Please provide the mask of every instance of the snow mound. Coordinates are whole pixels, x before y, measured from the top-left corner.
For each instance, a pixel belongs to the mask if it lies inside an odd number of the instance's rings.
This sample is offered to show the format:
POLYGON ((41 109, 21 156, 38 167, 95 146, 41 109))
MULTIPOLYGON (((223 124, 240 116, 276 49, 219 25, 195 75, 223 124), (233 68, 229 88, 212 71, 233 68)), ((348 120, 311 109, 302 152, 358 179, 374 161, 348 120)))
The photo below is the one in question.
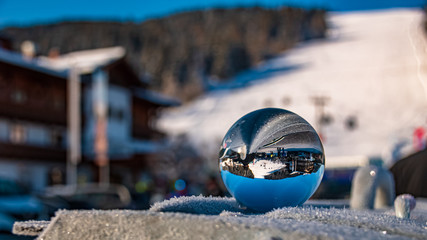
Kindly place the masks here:
POLYGON ((195 214, 216 215, 220 214, 224 211, 235 212, 242 212, 243 210, 239 205, 234 198, 209 197, 197 196, 186 196, 178 198, 174 198, 160 202, 155 203, 149 210, 155 212, 175 212, 195 214))

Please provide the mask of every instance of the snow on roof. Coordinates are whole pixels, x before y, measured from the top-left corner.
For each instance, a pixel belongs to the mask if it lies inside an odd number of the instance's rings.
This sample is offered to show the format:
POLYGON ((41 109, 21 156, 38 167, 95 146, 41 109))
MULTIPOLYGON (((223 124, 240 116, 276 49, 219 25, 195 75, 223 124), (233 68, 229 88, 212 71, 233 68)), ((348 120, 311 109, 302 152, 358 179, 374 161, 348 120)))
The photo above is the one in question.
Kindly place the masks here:
POLYGON ((45 66, 39 58, 26 58, 22 55, 16 52, 8 51, 0 48, 0 61, 8 63, 14 65, 40 72, 50 75, 56 76, 58 77, 65 78, 67 75, 66 71, 61 71, 49 68, 50 67, 45 66))
POLYGON ((105 66, 124 57, 125 55, 125 48, 118 46, 114 47, 80 51, 77 51, 61 55, 57 58, 40 57, 41 63, 44 66, 53 70, 62 71, 67 70, 71 68, 78 68, 81 73, 89 73, 93 71, 97 68, 105 66))
POLYGON ((178 106, 181 104, 179 100, 169 97, 163 95, 159 93, 154 92, 149 90, 143 89, 137 89, 135 92, 135 96, 139 98, 159 105, 166 106, 178 106))
POLYGON ((32 58, 32 59, 23 57, 21 54, 14 52, 0 49, 0 60, 8 63, 52 75, 64 78, 67 77, 68 70, 72 68, 77 68, 81 74, 90 73, 97 68, 105 66, 124 57, 125 55, 125 48, 118 46, 107 48, 79 51, 68 53, 55 58, 51 58, 43 56, 32 58))

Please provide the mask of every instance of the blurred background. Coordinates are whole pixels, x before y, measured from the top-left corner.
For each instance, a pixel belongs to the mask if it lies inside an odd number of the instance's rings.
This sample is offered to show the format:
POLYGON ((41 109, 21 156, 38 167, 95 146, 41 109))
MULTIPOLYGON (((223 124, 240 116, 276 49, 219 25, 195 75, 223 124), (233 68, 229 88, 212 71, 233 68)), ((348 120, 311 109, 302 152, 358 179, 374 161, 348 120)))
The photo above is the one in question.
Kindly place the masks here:
POLYGON ((313 125, 323 140, 326 157, 326 171, 321 186, 312 198, 335 199, 349 199, 353 173, 358 167, 373 164, 390 169, 394 175, 397 193, 410 193, 417 197, 427 197, 427 190, 423 185, 426 168, 427 86, 427 54, 424 0, 364 0, 360 1, 318 0, 283 0, 129 1, 22 1, 0 0, 0 231, 7 235, 14 221, 30 219, 49 219, 57 209, 146 209, 156 202, 173 197, 186 195, 229 196, 219 176, 217 156, 222 138, 233 123, 248 112, 265 107, 285 108, 300 115, 313 125))

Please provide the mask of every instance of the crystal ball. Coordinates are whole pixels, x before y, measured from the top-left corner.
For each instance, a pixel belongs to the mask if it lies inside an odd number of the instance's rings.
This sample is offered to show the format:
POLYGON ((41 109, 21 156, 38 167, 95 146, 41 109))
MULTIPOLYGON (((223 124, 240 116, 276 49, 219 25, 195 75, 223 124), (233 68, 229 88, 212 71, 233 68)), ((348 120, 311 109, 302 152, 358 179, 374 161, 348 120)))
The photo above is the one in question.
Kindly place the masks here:
POLYGON ((252 210, 264 212, 277 208, 289 206, 297 206, 302 204, 311 197, 318 187, 323 177, 325 160, 323 146, 320 138, 312 126, 300 116, 292 112, 276 108, 266 108, 251 112, 241 118, 231 126, 222 141, 219 156, 219 166, 222 179, 227 189, 236 200, 241 204, 252 210))

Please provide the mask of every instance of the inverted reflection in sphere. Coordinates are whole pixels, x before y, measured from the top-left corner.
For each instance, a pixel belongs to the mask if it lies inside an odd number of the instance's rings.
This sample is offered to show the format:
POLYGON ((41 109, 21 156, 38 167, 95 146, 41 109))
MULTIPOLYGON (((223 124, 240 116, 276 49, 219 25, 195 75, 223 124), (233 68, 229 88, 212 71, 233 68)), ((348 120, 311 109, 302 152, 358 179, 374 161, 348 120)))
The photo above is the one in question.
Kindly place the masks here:
POLYGON ((223 181, 228 190, 242 205, 257 211, 266 211, 281 207, 301 205, 313 194, 319 185, 323 176, 325 159, 323 147, 320 138, 311 125, 298 115, 287 110, 272 108, 267 108, 252 112, 244 116, 233 125, 226 134, 222 142, 219 157, 219 167, 223 181))

